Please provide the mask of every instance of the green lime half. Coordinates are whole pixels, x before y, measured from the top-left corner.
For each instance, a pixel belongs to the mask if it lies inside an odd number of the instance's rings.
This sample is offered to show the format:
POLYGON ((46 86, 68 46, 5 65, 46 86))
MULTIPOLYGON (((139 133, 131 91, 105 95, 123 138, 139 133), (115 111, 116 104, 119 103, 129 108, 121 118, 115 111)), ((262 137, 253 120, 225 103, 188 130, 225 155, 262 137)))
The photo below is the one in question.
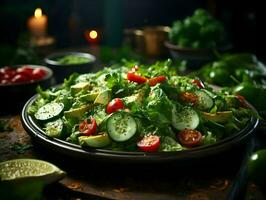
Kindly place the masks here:
POLYGON ((0 180, 3 181, 11 181, 32 180, 37 180, 43 182, 44 184, 48 184, 58 180, 62 178, 67 174, 56 166, 48 162, 42 160, 32 159, 14 159, 9 161, 1 162, 0 165, 0 180))
POLYGON ((39 200, 43 199, 43 190, 46 185, 53 182, 57 181, 62 178, 67 174, 56 166, 48 162, 40 160, 32 159, 15 159, 7 161, 0 163, 0 199, 18 200, 16 199, 25 200, 39 200))
POLYGON ((266 186, 266 149, 262 149, 264 150, 255 151, 257 152, 253 153, 249 159, 248 164, 248 174, 249 178, 257 184, 264 187, 266 186))

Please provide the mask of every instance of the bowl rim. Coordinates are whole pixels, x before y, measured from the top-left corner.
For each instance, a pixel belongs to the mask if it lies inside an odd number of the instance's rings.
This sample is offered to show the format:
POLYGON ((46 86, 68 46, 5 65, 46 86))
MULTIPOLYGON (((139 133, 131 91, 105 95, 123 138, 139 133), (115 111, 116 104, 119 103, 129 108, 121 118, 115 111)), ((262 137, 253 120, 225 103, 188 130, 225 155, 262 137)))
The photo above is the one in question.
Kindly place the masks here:
POLYGON ((215 48, 199 48, 185 47, 181 47, 172 43, 169 41, 165 41, 164 44, 166 47, 170 49, 175 51, 186 52, 193 52, 195 53, 200 52, 205 53, 209 53, 215 50, 221 51, 225 51, 231 49, 232 47, 232 45, 231 44, 227 44, 221 47, 215 48))
POLYGON ((40 68, 46 71, 47 72, 44 78, 36 80, 28 81, 27 82, 15 83, 1 84, 0 82, 0 87, 10 87, 22 85, 29 85, 39 83, 46 80, 50 79, 54 74, 53 70, 48 67, 43 65, 33 64, 19 64, 15 65, 8 65, 8 67, 16 68, 16 69, 21 67, 28 66, 34 68, 40 68))
POLYGON ((42 129, 38 126, 33 117, 30 116, 27 112, 28 108, 37 99, 38 93, 31 98, 27 101, 22 110, 21 116, 22 120, 22 124, 25 129, 30 135, 40 143, 48 148, 52 149, 56 151, 69 156, 69 155, 81 158, 101 160, 105 160, 135 162, 149 163, 154 162, 160 162, 182 160, 184 161, 190 159, 197 158, 201 158, 217 154, 225 151, 238 144, 252 134, 257 127, 259 123, 259 119, 255 117, 251 117, 249 121, 245 127, 238 132, 219 141, 215 143, 198 147, 191 149, 179 151, 165 152, 151 152, 153 153, 145 152, 117 151, 105 149, 97 148, 82 147, 79 145, 75 144, 59 139, 50 137, 46 135, 42 129))
POLYGON ((56 52, 49 55, 44 58, 44 62, 49 65, 54 66, 70 66, 85 65, 90 63, 94 63, 96 61, 96 57, 93 55, 89 53, 83 52, 67 51, 63 52, 56 52), (91 59, 87 62, 83 63, 67 64, 61 64, 54 60, 56 58, 65 56, 66 55, 78 55, 82 57, 83 57, 91 59))

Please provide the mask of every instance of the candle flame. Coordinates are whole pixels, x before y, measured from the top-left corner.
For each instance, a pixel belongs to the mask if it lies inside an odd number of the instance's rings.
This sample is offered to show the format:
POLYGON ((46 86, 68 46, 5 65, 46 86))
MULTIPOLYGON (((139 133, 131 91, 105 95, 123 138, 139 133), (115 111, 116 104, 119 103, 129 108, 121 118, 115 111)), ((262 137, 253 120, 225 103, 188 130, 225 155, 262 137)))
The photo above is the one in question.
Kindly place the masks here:
POLYGON ((41 8, 36 8, 38 9, 35 9, 34 15, 37 19, 38 18, 42 17, 42 12, 41 8))
POLYGON ((92 29, 89 33, 89 37, 92 39, 96 39, 98 35, 97 31, 93 30, 92 29))

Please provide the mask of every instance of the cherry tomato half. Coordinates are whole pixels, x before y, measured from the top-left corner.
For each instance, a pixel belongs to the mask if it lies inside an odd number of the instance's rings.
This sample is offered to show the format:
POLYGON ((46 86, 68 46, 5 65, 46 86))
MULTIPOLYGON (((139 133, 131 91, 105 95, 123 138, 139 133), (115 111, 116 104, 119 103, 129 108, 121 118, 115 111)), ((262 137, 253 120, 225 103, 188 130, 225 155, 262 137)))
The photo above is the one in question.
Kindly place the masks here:
POLYGON ((148 152, 153 152, 157 151, 160 145, 160 138, 158 136, 154 135, 147 135, 143 137, 137 144, 137 145, 141 151, 148 152))
POLYGON ((123 102, 120 98, 116 98, 114 99, 108 103, 107 108, 106 106, 106 111, 109 115, 110 114, 117 111, 121 109, 124 109, 125 107, 123 102))
POLYGON ((44 70, 40 68, 35 68, 32 73, 32 77, 34 80, 38 80, 44 78, 46 74, 45 70, 44 70))
POLYGON ((194 94, 190 92, 183 92, 179 94, 179 96, 180 100, 186 103, 191 103, 192 105, 196 105, 198 102, 198 97, 194 94))
POLYGON ((8 67, 0 68, 0 82, 1 84, 18 83, 29 82, 35 80, 39 80, 44 78, 46 74, 46 72, 44 69, 37 67, 38 68, 33 68, 29 66, 23 66, 18 68, 14 68, 8 67))
POLYGON ((194 79, 193 78, 192 83, 198 86, 198 88, 202 88, 201 89, 205 87, 202 81, 198 79, 194 79))
POLYGON ((147 81, 147 78, 144 77, 133 73, 134 72, 128 72, 127 75, 127 79, 130 81, 135 82, 139 84, 144 83, 147 81))
POLYGON ((26 66, 22 66, 24 67, 17 68, 16 73, 19 74, 23 75, 24 76, 31 77, 33 72, 33 68, 26 66))
POLYGON ((0 79, 2 84, 9 83, 11 83, 11 79, 16 75, 16 73, 15 69, 14 69, 10 67, 2 67, 4 68, 0 68, 0 79))
POLYGON ((0 73, 8 76, 12 78, 16 73, 16 70, 10 67, 4 67, 0 69, 0 73))
POLYGON ((178 137, 179 141, 183 146, 188 147, 193 147, 201 144, 202 136, 202 135, 199 131, 190 129, 185 129, 183 130, 178 133, 178 137))
POLYGON ((148 80, 150 86, 154 86, 158 83, 160 83, 166 80, 166 77, 164 76, 158 76, 156 77, 150 78, 149 81, 148 80))
POLYGON ((18 83, 27 82, 29 80, 28 77, 22 74, 16 74, 11 80, 12 83, 18 83))
POLYGON ((91 116, 90 119, 90 123, 88 123, 87 119, 86 119, 79 124, 79 131, 85 135, 89 136, 94 134, 96 132, 97 128, 97 124, 95 119, 91 116))

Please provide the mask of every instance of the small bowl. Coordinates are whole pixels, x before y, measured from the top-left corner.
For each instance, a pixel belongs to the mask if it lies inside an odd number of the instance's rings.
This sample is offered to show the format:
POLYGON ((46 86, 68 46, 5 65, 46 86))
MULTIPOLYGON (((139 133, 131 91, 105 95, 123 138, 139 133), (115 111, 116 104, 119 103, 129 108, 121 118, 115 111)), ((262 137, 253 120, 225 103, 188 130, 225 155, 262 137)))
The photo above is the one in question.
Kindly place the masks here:
POLYGON ((164 43, 167 39, 169 31, 170 31, 170 27, 166 26, 152 26, 150 27, 144 27, 143 32, 144 39, 145 43, 146 53, 147 56, 156 57, 162 57, 166 55, 167 54, 167 50, 164 45, 164 43))
POLYGON ((32 68, 40 68, 44 70, 45 70, 46 74, 43 78, 38 80, 20 83, 18 83, 0 84, 0 92, 1 96, 0 101, 0 115, 6 114, 17 113, 20 111, 27 100, 36 93, 36 89, 39 84, 42 88, 47 88, 51 86, 53 83, 53 71, 47 67, 38 65, 14 65, 16 66, 11 66, 9 67, 15 68, 19 68, 23 66, 28 66, 32 68))
POLYGON ((186 60, 189 68, 193 69, 197 69, 203 65, 203 64, 208 62, 214 59, 215 57, 215 53, 216 49, 218 52, 223 52, 228 50, 231 49, 231 46, 229 45, 219 48, 215 49, 203 48, 193 48, 185 47, 187 48, 180 47, 171 43, 168 41, 167 40, 164 44, 169 51, 174 60, 186 60))
POLYGON ((57 83, 61 83, 72 74, 76 72, 80 74, 87 73, 91 71, 94 64, 96 60, 95 56, 92 55, 88 53, 76 52, 63 52, 59 53, 55 53, 48 56, 44 59, 45 64, 49 67, 54 71, 54 76, 56 80, 57 83), (84 58, 88 58, 88 62, 76 63, 66 63, 64 64, 59 62, 58 59, 65 57, 66 56, 75 56, 84 58))

